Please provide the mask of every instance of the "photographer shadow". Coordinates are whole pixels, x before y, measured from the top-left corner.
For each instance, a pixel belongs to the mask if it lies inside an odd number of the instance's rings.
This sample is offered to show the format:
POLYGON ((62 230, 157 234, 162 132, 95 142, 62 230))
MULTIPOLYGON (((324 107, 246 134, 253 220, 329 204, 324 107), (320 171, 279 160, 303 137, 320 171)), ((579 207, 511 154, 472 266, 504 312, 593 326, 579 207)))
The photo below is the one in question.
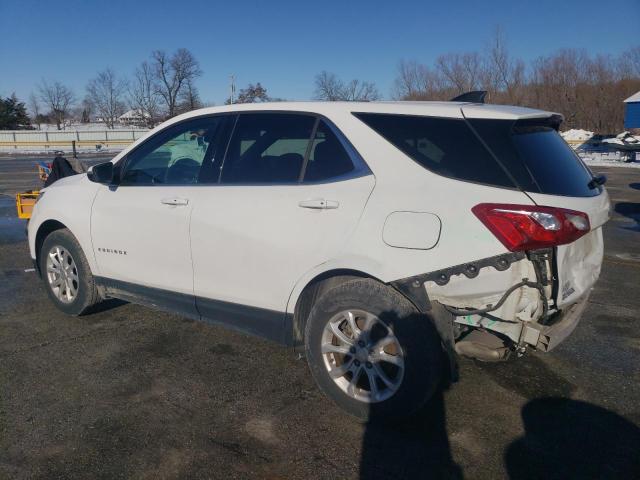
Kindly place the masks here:
POLYGON ((364 480, 400 478, 415 479, 463 479, 462 470, 453 460, 447 431, 443 390, 439 389, 421 410, 409 420, 395 424, 391 424, 372 420, 367 423, 363 439, 360 463, 360 478, 364 480))
MULTIPOLYGON (((368 420, 365 426, 362 442, 362 451, 360 461, 360 479, 368 479, 458 479, 463 477, 461 468, 453 461, 446 423, 446 412, 444 394, 451 382, 450 375, 445 373, 436 384, 432 395, 425 405, 407 419, 393 421, 386 419, 384 408, 375 403, 369 404, 368 420)), ((399 336, 406 338, 415 332, 410 328, 412 324, 420 323, 427 331, 429 335, 415 337, 426 341, 411 341, 404 344, 406 358, 421 358, 415 350, 422 349, 430 349, 442 357, 440 365, 425 365, 425 376, 431 375, 428 368, 444 367, 446 361, 445 354, 441 349, 439 338, 434 325, 425 317, 418 314, 400 318, 395 312, 385 312, 379 317, 399 336)))
POLYGON ((586 402, 557 397, 534 399, 523 407, 522 412, 525 434, 508 446, 505 452, 505 461, 509 479, 541 479, 640 478, 640 428, 626 419, 608 410, 586 402))

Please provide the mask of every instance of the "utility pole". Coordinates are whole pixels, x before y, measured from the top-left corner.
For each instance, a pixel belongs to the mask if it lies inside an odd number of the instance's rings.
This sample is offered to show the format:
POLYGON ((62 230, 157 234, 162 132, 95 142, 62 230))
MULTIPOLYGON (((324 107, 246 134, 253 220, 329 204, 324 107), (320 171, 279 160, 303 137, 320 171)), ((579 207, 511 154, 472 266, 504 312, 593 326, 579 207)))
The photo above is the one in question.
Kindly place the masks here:
POLYGON ((235 100, 235 77, 232 73, 232 75, 230 75, 230 104, 233 104, 235 100))

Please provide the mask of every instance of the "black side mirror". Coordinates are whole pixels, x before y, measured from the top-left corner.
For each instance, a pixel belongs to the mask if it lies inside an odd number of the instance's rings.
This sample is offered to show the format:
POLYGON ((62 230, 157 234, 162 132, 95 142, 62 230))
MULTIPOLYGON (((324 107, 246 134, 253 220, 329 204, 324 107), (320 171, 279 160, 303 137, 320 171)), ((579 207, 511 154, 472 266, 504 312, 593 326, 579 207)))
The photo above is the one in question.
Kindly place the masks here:
POLYGON ((96 165, 89 168, 87 175, 89 180, 96 183, 107 184, 112 184, 114 177, 114 165, 110 162, 100 164, 96 165))

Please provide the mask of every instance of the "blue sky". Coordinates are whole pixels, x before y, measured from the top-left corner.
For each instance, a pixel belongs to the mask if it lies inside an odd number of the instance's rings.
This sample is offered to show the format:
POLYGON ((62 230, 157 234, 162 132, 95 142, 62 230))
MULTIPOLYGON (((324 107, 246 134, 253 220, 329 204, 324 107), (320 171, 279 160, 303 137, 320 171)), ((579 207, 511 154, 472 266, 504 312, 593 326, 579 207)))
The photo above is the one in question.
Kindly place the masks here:
POLYGON ((86 81, 108 65, 127 77, 155 48, 171 51, 182 46, 191 50, 200 62, 204 73, 197 83, 203 100, 221 104, 228 94, 229 74, 235 74, 239 88, 259 80, 272 96, 300 100, 312 98, 314 74, 324 70, 333 72, 345 80, 356 78, 375 82, 384 96, 389 98, 398 63, 402 59, 431 63, 439 54, 483 49, 498 24, 504 30, 511 54, 527 60, 567 47, 583 48, 592 53, 617 54, 640 42, 640 0, 578 1, 569 0, 503 1, 355 1, 247 1, 153 0, 65 1, 0 0, 0 96, 14 92, 25 101, 40 79, 58 80, 71 86, 79 97, 83 96, 86 81))

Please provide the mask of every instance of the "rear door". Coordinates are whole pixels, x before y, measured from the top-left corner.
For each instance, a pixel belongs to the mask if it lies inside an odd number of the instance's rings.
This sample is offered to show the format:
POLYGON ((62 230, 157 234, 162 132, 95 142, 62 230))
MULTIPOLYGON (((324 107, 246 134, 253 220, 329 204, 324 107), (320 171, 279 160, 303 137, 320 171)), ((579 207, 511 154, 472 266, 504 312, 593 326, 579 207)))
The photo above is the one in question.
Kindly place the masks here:
POLYGON ((191 222, 191 236, 194 270, 194 289, 199 312, 207 318, 231 323, 239 328, 281 341, 284 315, 288 298, 297 280, 310 269, 336 255, 355 228, 374 185, 374 177, 347 141, 326 121, 311 115, 287 113, 244 113, 238 116, 227 150, 218 184, 198 189, 191 222))

